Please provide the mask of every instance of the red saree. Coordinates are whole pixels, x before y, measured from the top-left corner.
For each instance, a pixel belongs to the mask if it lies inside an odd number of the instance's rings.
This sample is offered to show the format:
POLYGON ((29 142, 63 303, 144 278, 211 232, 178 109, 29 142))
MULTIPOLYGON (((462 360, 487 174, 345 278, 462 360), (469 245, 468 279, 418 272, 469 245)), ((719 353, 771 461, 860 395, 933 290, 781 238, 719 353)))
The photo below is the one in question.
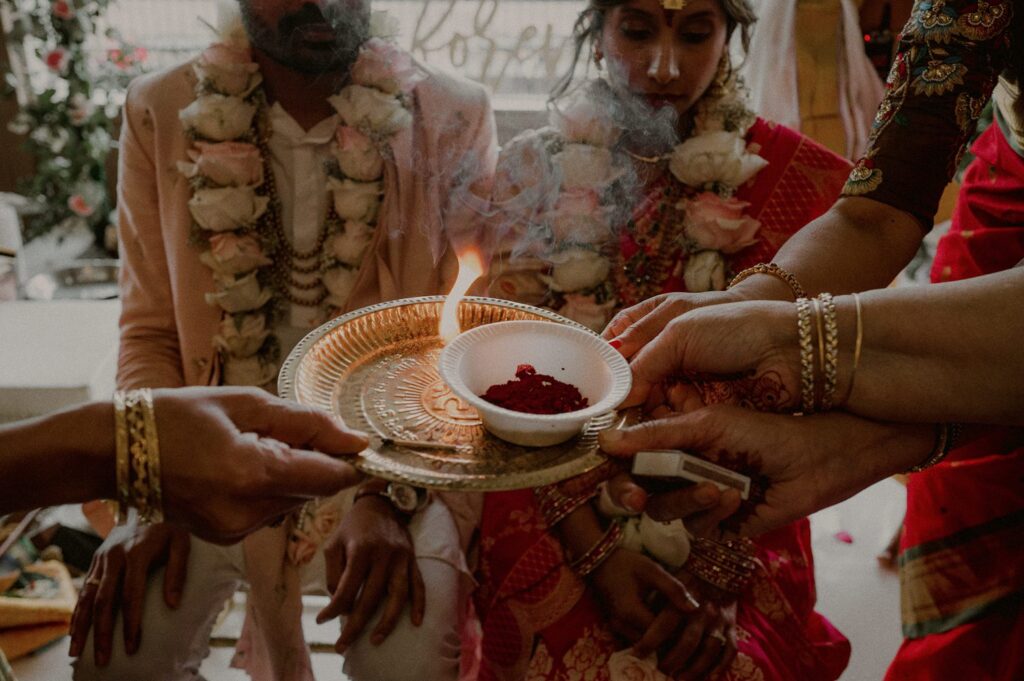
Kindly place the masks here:
MULTIPOLYGON (((532 679, 607 681, 607 661, 612 652, 625 646, 606 628, 598 605, 587 585, 566 567, 560 543, 550 534, 531 490, 486 495, 482 519, 479 570, 475 605, 482 624, 482 658, 479 677, 482 681, 532 679)), ((732 681, 811 681, 836 679, 847 664, 850 650, 847 640, 813 609, 816 598, 808 522, 804 520, 758 539, 758 556, 766 569, 759 572, 738 606, 739 654, 726 677, 732 681)), ((747 214, 763 222, 755 244, 733 255, 728 264, 733 272, 770 259, 791 234, 830 207, 838 195, 851 166, 843 159, 791 130, 759 120, 749 131, 748 140, 770 164, 735 196, 751 204, 747 214)), ((641 231, 647 223, 645 216, 656 214, 650 196, 636 207, 632 223, 641 231)), ((683 290, 679 266, 668 277, 664 291, 683 290)))
MULTIPOLYGON (((972 679, 1007 681, 1024 678, 1024 530, 1024 430, 991 428, 981 437, 953 451, 944 463, 909 477, 907 514, 900 558, 904 642, 888 672, 887 679, 925 681, 972 679)), ((940 242, 932 272, 933 282, 960 280, 1008 269, 1024 258, 1024 158, 1008 142, 997 120, 979 137, 972 149, 976 157, 965 173, 950 231, 940 242)))

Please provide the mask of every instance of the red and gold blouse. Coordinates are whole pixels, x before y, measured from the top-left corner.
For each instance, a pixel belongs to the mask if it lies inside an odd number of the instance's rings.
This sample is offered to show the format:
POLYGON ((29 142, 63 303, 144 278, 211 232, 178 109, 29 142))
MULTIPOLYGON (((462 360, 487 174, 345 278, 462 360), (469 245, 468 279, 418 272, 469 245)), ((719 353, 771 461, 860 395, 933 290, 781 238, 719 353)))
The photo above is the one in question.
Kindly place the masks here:
POLYGON ((900 38, 899 50, 886 83, 886 94, 877 113, 868 149, 851 173, 843 192, 844 196, 864 196, 909 212, 929 229, 945 187, 954 174, 981 113, 1006 65, 1019 61, 1013 50, 1024 49, 1018 36, 1024 19, 1024 8, 1015 8, 1013 0, 918 0, 900 38))

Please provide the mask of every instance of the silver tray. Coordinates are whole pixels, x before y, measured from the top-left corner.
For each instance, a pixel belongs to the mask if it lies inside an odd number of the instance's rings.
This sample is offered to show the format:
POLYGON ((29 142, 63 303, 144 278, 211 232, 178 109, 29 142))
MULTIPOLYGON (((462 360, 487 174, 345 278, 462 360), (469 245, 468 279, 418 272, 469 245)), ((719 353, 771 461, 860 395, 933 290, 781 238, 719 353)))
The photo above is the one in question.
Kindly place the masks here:
MULTIPOLYGON (((592 419, 575 439, 554 447, 530 448, 510 444, 486 433, 475 410, 453 394, 435 369, 442 344, 438 334, 438 319, 445 297, 435 296, 399 300, 364 308, 332 320, 307 335, 286 358, 279 375, 278 390, 282 397, 327 410, 341 417, 349 426, 371 434, 371 447, 360 455, 355 464, 364 472, 381 478, 440 490, 487 491, 519 489, 551 484, 589 471, 606 460, 598 450, 597 433, 626 419, 614 411, 592 419), (448 449, 396 445, 390 439, 444 444, 448 449)), ((540 320, 580 326, 544 309, 496 299, 468 297, 459 306, 461 329, 510 320, 540 320)))

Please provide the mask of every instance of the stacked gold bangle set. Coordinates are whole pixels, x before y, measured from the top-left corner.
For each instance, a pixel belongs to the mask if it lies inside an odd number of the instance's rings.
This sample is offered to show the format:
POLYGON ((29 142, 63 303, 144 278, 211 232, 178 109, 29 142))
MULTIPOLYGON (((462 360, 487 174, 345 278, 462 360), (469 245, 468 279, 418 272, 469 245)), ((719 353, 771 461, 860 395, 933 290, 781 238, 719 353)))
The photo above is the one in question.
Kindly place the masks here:
POLYGON ((758 564, 754 554, 753 543, 748 539, 728 539, 720 541, 699 537, 693 539, 690 556, 683 568, 728 598, 739 595, 751 580, 758 564))
POLYGON ((162 492, 160 478, 160 462, 159 445, 151 389, 119 391, 114 394, 116 472, 118 522, 125 522, 130 508, 136 509, 141 523, 163 522, 162 492))
MULTIPOLYGON (((728 540, 721 542, 700 538, 692 542, 690 556, 683 568, 712 587, 715 592, 731 596, 739 595, 752 578, 757 564, 753 556, 753 544, 747 540, 728 540)), ((536 489, 535 496, 540 511, 548 526, 553 528, 576 510, 589 503, 597 494, 591 489, 575 494, 567 493, 555 485, 536 489)), ((612 518, 604 533, 591 548, 568 562, 568 567, 582 578, 588 576, 608 559, 620 545, 623 537, 623 518, 612 518)))
MULTIPOLYGON (((860 297, 857 293, 852 294, 856 313, 856 334, 850 379, 843 401, 836 403, 839 371, 839 331, 836 305, 832 294, 823 293, 813 299, 809 298, 795 276, 773 263, 761 263, 739 273, 729 284, 730 288, 754 274, 763 274, 778 278, 789 286, 796 300, 796 309, 801 386, 801 410, 803 414, 812 414, 817 411, 829 411, 838 404, 845 404, 851 396, 857 371, 860 361, 863 342, 863 313, 860 297), (817 346, 819 381, 815 361, 815 346, 817 346)), ((927 458, 920 464, 911 468, 909 472, 918 472, 941 462, 953 447, 961 429, 958 424, 937 424, 935 446, 927 458)))

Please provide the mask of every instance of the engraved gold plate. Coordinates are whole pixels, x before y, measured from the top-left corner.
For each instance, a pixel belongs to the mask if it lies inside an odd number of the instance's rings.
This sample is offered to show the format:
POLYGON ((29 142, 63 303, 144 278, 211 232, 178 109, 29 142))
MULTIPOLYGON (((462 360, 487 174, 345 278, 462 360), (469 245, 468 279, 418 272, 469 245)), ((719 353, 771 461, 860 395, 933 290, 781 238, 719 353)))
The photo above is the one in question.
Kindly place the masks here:
MULTIPOLYGON (((339 317, 310 333, 294 348, 282 366, 278 386, 280 396, 326 410, 341 417, 350 426, 371 434, 371 447, 355 461, 363 472, 389 480, 442 490, 487 491, 519 489, 550 484, 589 471, 605 461, 597 446, 597 433, 624 420, 614 411, 591 419, 578 437, 560 445, 542 448, 521 447, 499 440, 485 431, 475 410, 452 393, 436 370, 442 343, 438 335, 438 320, 444 296, 402 299, 369 307, 339 317), (401 446, 385 440, 417 441, 452 445, 450 449, 401 446)), ((580 326, 550 311, 503 300, 468 297, 459 306, 460 325, 463 330, 499 321, 538 320, 580 326)))

